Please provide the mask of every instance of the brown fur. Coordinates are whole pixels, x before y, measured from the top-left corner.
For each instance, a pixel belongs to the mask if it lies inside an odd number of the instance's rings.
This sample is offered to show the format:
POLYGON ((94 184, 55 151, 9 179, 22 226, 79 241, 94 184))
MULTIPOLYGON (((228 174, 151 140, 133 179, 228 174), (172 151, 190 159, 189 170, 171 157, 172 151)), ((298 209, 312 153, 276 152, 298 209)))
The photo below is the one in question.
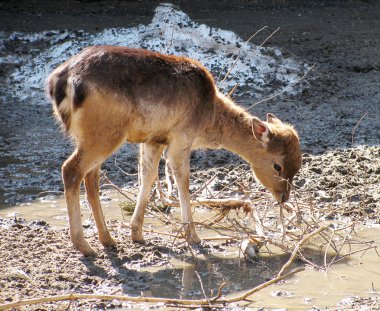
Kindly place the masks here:
POLYGON ((188 58, 164 55, 143 50, 109 46, 87 48, 54 70, 47 82, 48 91, 57 117, 76 141, 77 149, 62 167, 62 172, 69 218, 71 239, 76 247, 86 256, 95 253, 83 236, 79 207, 79 192, 81 181, 85 179, 86 191, 98 229, 100 241, 106 246, 115 244, 108 231, 101 210, 98 193, 99 169, 104 160, 126 142, 141 143, 141 184, 139 198, 132 220, 132 240, 142 241, 142 224, 150 190, 157 175, 158 162, 162 152, 166 148, 179 192, 183 220, 186 226, 189 239, 193 242, 199 242, 192 220, 189 192, 189 159, 191 150, 195 148, 224 148, 238 154, 250 163, 256 176, 272 193, 278 201, 288 200, 290 189, 289 184, 301 165, 301 155, 297 132, 269 113, 267 121, 262 121, 252 116, 217 91, 210 73, 199 63, 188 58), (280 173, 273 169, 274 162, 282 166, 280 173))

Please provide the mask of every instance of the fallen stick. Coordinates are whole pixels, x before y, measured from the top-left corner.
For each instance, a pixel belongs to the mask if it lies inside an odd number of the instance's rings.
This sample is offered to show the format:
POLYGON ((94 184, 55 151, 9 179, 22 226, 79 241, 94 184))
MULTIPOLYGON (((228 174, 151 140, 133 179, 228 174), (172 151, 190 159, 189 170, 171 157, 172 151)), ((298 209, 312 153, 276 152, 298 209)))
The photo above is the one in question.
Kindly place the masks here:
MULTIPOLYGON (((193 206, 206 205, 210 207, 228 207, 232 209, 243 207, 249 207, 249 200, 239 199, 197 199, 195 200, 191 200, 190 204, 193 206)), ((163 201, 161 197, 161 199, 164 204, 176 207, 179 207, 180 205, 179 201, 175 200, 171 200, 166 198, 163 201)))
POLYGON ((283 279, 289 276, 294 274, 305 270, 305 268, 303 267, 299 267, 282 276, 279 275, 272 279, 254 288, 239 296, 230 298, 228 299, 220 300, 216 300, 216 302, 221 303, 231 303, 240 301, 244 300, 253 294, 273 284, 278 282, 283 279))
POLYGON ((311 238, 327 228, 327 226, 322 226, 324 227, 320 227, 314 231, 303 237, 301 241, 298 242, 291 255, 289 259, 282 267, 280 271, 277 276, 280 277, 290 265, 291 265, 295 258, 297 254, 297 253, 303 244, 309 240, 311 238))
POLYGON ((16 308, 23 306, 40 304, 44 303, 66 301, 89 300, 102 300, 109 301, 114 300, 139 303, 163 303, 167 304, 189 306, 189 305, 206 306, 217 304, 226 304, 243 300, 262 289, 271 285, 291 275, 304 270, 304 268, 298 268, 282 276, 278 276, 264 283, 249 290, 242 295, 230 298, 220 299, 221 295, 221 289, 216 296, 208 300, 204 299, 199 300, 183 299, 175 299, 155 297, 133 297, 122 295, 92 294, 71 294, 51 296, 40 298, 36 298, 21 300, 15 302, 0 304, 0 310, 16 308))
MULTIPOLYGON (((217 236, 215 237, 202 237, 201 240, 204 241, 217 241, 234 240, 238 240, 241 238, 234 236, 217 236)), ((143 232, 156 234, 161 235, 163 235, 175 238, 186 239, 186 237, 182 236, 178 236, 178 234, 173 234, 165 232, 153 230, 154 229, 146 229, 142 228, 143 232)), ((130 224, 126 223, 121 223, 121 227, 125 228, 130 229, 130 224)))
POLYGON ((202 237, 201 240, 204 241, 217 241, 234 240, 240 240, 240 238, 239 237, 227 236, 218 236, 214 237, 202 237))

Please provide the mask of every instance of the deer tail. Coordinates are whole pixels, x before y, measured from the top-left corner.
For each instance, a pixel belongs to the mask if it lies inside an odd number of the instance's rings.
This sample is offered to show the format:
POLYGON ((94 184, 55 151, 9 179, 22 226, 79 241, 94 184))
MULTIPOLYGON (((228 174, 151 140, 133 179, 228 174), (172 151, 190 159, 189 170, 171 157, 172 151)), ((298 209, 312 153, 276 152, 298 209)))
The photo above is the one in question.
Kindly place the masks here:
POLYGON ((55 116, 60 122, 66 132, 69 132, 73 112, 80 107, 87 94, 87 89, 84 83, 80 80, 70 75, 68 64, 64 64, 55 70, 54 70, 47 80, 47 92, 52 103, 55 116))

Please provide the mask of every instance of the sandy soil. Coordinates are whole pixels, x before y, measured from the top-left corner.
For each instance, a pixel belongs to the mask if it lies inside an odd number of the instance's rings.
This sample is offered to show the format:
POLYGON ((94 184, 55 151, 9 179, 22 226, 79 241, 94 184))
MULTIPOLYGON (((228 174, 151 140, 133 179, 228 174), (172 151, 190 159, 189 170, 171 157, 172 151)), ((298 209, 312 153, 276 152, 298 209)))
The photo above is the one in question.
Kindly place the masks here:
MULTIPOLYGON (((365 213, 372 222, 379 222, 380 190, 380 1, 253 1, 190 1, 173 1, 194 20, 233 31, 246 38, 266 24, 269 28, 254 40, 259 43, 278 27, 282 28, 266 44, 280 48, 291 56, 316 65, 307 78, 311 86, 297 96, 282 96, 258 106, 251 112, 263 118, 266 112, 272 112, 295 125, 300 132, 304 154, 303 167, 295 182, 301 199, 314 201, 318 205, 335 207, 344 206, 348 212, 365 213)), ((0 300, 7 302, 22 298, 63 293, 72 290, 91 293, 94 288, 129 284, 125 291, 137 293, 144 289, 147 275, 129 271, 130 265, 168 265, 168 257, 182 255, 186 250, 178 245, 178 254, 173 254, 171 245, 164 238, 150 237, 146 246, 131 244, 126 231, 120 231, 117 238, 124 241, 116 250, 102 251, 97 259, 85 259, 71 247, 66 230, 51 229, 43 222, 31 224, 20 221, 0 219, 0 300)), ((39 191, 62 190, 58 167, 71 151, 70 143, 62 138, 50 114, 50 108, 45 105, 30 107, 16 101, 10 105, 11 98, 1 96, 0 117, 0 150, 3 154, 0 165, 0 203, 2 207, 35 198, 39 191)), ((128 27, 148 23, 158 2, 154 1, 75 1, 69 0, 54 2, 21 0, 0 2, 0 30, 28 32, 56 29, 86 30, 91 32, 110 27, 128 27)), ((238 179, 246 169, 240 159, 226 152, 202 152, 194 153, 192 160, 192 179, 193 187, 213 174, 219 176, 212 187, 216 192, 234 178, 238 179), (230 170, 238 165, 243 165, 240 170, 230 170)), ((362 305, 379 308, 379 300, 375 298, 353 298, 343 301, 339 309, 357 309, 362 305)), ((124 177, 115 166, 114 158, 103 166, 116 183, 123 184, 129 179, 131 187, 136 184, 136 177, 124 177)), ((136 157, 131 157, 121 164, 124 170, 134 173, 136 169, 136 157)), ((87 305, 79 303, 72 307, 89 309, 93 306, 99 309, 115 307, 114 303, 87 305)), ((253 102, 251 98, 236 98, 237 102, 248 105, 253 102)), ((11 69, 5 64, 0 64, 0 74, 5 75, 11 69)), ((17 49, 21 56, 24 49, 15 43, 6 49, 17 49)), ((54 310, 58 305, 46 305, 38 310, 54 310)), ((94 246, 96 239, 90 230, 89 237, 94 246)))

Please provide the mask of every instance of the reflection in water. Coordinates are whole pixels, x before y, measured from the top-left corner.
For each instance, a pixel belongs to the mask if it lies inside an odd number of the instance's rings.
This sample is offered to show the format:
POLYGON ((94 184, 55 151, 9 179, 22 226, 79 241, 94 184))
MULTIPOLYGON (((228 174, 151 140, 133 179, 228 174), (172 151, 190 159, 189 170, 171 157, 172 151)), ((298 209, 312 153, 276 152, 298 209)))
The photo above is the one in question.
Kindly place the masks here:
MULTIPOLYGON (((216 295, 221 284, 226 281, 226 284, 222 291, 223 295, 231 294, 247 290, 265 282, 275 276, 276 273, 287 260, 289 256, 278 255, 270 256, 271 260, 264 259, 258 262, 253 263, 249 263, 238 258, 238 252, 236 251, 225 256, 221 253, 216 253, 211 247, 196 260, 189 258, 185 258, 182 262, 175 259, 172 263, 174 268, 165 268, 152 272, 148 272, 150 268, 145 273, 146 281, 144 285, 143 295, 157 297, 189 299, 200 299, 204 298, 203 289, 208 298, 216 295)), ((140 295, 141 291, 132 289, 128 286, 124 286, 124 294, 132 295, 140 295)), ((139 271, 139 273, 144 273, 144 271, 139 271)))
POLYGON ((183 261, 183 265, 182 282, 182 292, 179 298, 183 298, 188 297, 188 296, 193 288, 193 282, 195 274, 195 264, 193 263, 188 263, 185 261, 183 261))
MULTIPOLYGON (((191 258, 187 258, 183 262, 175 263, 173 268, 159 270, 155 272, 138 272, 144 275, 146 282, 141 291, 131 290, 131 287, 125 287, 124 295, 140 295, 156 297, 190 299, 200 299, 204 298, 200 282, 197 276, 199 274, 206 296, 211 297, 216 294, 220 285, 226 280, 226 286, 222 291, 223 295, 235 295, 246 291, 274 277, 288 257, 275 255, 270 257, 260 256, 260 262, 248 263, 235 258, 209 255, 205 255, 195 263, 191 258)), ((371 288, 380 288, 380 272, 378 268, 379 259, 374 252, 368 252, 363 258, 355 257, 344 264, 337 264, 326 273, 320 272, 310 268, 283 281, 262 290, 251 297, 252 302, 244 305, 251 307, 287 308, 301 310, 310 309, 311 305, 323 307, 335 307, 336 303, 348 296, 356 295, 360 296, 379 295, 371 288)))

